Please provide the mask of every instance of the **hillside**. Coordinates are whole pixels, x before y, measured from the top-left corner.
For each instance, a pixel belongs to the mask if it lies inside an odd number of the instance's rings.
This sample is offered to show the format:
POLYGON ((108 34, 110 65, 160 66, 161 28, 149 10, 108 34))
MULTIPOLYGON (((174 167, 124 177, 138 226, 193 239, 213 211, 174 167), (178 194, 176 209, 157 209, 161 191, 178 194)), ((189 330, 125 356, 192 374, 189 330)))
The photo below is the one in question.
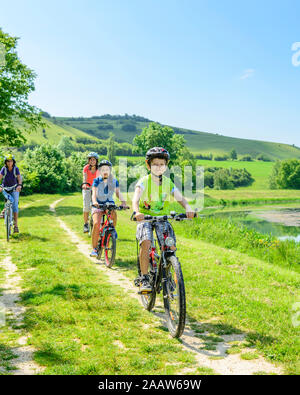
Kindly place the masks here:
MULTIPOLYGON (((53 117, 47 116, 44 120, 47 126, 29 134, 26 134, 27 140, 27 145, 46 143, 57 144, 63 135, 71 137, 74 141, 77 138, 86 138, 100 143, 99 139, 103 140, 108 138, 110 131, 115 135, 115 140, 120 143, 125 142, 132 144, 133 138, 138 134, 152 121, 139 116, 104 115, 87 118, 81 117, 76 118, 72 117, 53 117)), ((187 142, 187 145, 194 154, 207 154, 211 153, 217 155, 228 153, 235 148, 239 156, 249 154, 255 158, 258 154, 263 154, 273 160, 292 158, 300 158, 300 148, 286 144, 236 138, 210 133, 179 128, 169 125, 177 133, 183 135, 187 142)))
MULTIPOLYGON (((183 135, 187 142, 187 146, 195 153, 207 154, 211 152, 214 154, 220 154, 229 153, 234 147, 239 155, 251 154, 254 158, 259 154, 264 154, 273 160, 291 158, 300 158, 300 148, 286 144, 236 138, 210 133, 179 128, 169 125, 175 132, 183 135)), ((110 132, 113 132, 117 141, 131 143, 135 135, 140 133, 151 121, 145 118, 136 116, 117 116, 106 115, 87 118, 81 117, 76 118, 58 117, 56 119, 71 127, 81 130, 90 135, 101 139, 107 138, 110 132)))
POLYGON ((54 123, 52 119, 50 120, 44 118, 43 120, 46 124, 46 127, 37 129, 38 130, 30 133, 24 133, 27 140, 27 145, 47 143, 54 144, 58 144, 62 136, 69 136, 74 140, 77 138, 87 138, 91 140, 95 140, 96 143, 98 139, 88 134, 81 130, 75 128, 71 126, 60 122, 54 123), (42 131, 45 130, 45 132, 42 131))

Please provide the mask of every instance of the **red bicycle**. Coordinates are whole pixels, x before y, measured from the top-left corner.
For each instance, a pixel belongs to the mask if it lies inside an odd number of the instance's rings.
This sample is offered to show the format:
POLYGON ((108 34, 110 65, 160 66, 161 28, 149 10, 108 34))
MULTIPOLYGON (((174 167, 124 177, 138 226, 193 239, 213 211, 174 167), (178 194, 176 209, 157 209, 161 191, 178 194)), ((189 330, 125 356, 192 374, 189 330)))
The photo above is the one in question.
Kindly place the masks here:
POLYGON ((108 203, 104 203, 106 204, 92 205, 92 207, 97 208, 104 212, 101 219, 99 230, 99 238, 97 248, 98 253, 97 258, 99 261, 101 258, 104 250, 104 254, 105 264, 108 268, 112 267, 115 261, 116 251, 116 233, 111 214, 113 210, 119 210, 130 209, 126 206, 117 206, 114 204, 108 203))

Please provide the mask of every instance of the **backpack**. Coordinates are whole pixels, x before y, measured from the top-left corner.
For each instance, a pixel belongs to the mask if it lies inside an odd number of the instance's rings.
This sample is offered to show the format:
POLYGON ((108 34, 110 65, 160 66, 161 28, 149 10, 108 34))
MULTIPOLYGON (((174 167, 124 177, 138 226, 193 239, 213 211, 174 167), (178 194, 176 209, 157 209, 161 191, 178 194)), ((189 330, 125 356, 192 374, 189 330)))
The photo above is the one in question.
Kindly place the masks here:
MULTIPOLYGON (((14 166, 13 169, 13 174, 16 179, 17 177, 16 170, 16 166, 14 166)), ((4 180, 7 174, 7 168, 5 165, 3 178, 4 180)))

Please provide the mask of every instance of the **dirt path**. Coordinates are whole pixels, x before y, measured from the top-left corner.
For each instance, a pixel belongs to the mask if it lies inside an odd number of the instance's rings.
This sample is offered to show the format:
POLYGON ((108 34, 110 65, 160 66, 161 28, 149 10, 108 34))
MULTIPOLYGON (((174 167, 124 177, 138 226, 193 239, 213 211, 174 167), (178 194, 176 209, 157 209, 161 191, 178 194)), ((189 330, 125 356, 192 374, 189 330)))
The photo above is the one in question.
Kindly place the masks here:
MULTIPOLYGON (((197 337, 197 333, 191 328, 191 324, 187 321, 184 333, 181 338, 182 342, 181 346, 186 350, 194 353, 197 363, 192 369, 186 369, 179 374, 184 374, 193 371, 198 367, 208 367, 212 369, 217 373, 224 375, 250 375, 257 372, 283 374, 282 370, 274 365, 268 362, 262 357, 251 360, 245 360, 240 357, 241 353, 237 354, 227 354, 226 350, 232 346, 231 342, 243 342, 245 334, 226 335, 222 335, 223 341, 219 342, 215 350, 211 351, 200 349, 204 343, 203 339, 197 337)), ((112 284, 120 286, 129 296, 135 298, 140 302, 140 298, 137 293, 137 289, 129 279, 119 272, 116 267, 109 269, 104 265, 97 264, 97 268, 103 272, 112 284)), ((96 259, 89 256, 92 247, 87 243, 83 242, 59 217, 56 217, 59 224, 79 250, 83 255, 89 258, 92 262, 97 263, 96 259)), ((162 303, 155 308, 154 315, 161 320, 160 324, 166 326, 164 318, 162 303)), ((50 205, 50 210, 55 213, 55 206, 65 198, 61 198, 50 205)), ((243 353, 249 352, 254 353, 254 349, 243 348, 243 353)), ((200 325, 200 323, 193 323, 193 327, 200 325)), ((201 335, 208 335, 208 333, 204 333, 201 335)))
MULTIPOLYGON (((17 328, 23 324, 26 308, 18 303, 21 301, 20 295, 23 291, 20 285, 21 279, 20 275, 17 272, 17 266, 13 263, 9 254, 7 254, 4 258, 0 265, 5 272, 4 284, 0 286, 3 290, 0 299, 0 306, 1 306, 6 318, 12 322, 9 328, 12 332, 21 334, 22 330, 17 328)), ((18 347, 12 347, 12 351, 17 357, 12 360, 12 363, 17 370, 12 371, 14 375, 32 375, 40 372, 44 369, 33 361, 33 352, 36 351, 33 347, 27 345, 27 341, 30 335, 25 336, 21 336, 17 339, 18 347)), ((33 202, 20 207, 23 209, 31 206, 33 202)), ((34 202, 36 203, 45 199, 41 199, 34 202)))
MULTIPOLYGON (((26 309, 19 304, 20 300, 20 294, 22 293, 22 289, 20 286, 21 277, 17 273, 17 266, 12 262, 11 258, 8 254, 1 263, 1 267, 5 270, 5 277, 4 284, 0 286, 3 288, 2 296, 0 296, 0 303, 5 313, 5 315, 13 324, 8 328, 15 333, 20 333, 21 335, 22 330, 16 328, 22 325, 26 309)), ((20 345, 17 347, 12 347, 12 352, 18 356, 11 361, 16 368, 13 372, 14 375, 31 375, 42 371, 42 368, 33 361, 33 356, 34 348, 26 345, 29 336, 21 336, 16 342, 20 345)))

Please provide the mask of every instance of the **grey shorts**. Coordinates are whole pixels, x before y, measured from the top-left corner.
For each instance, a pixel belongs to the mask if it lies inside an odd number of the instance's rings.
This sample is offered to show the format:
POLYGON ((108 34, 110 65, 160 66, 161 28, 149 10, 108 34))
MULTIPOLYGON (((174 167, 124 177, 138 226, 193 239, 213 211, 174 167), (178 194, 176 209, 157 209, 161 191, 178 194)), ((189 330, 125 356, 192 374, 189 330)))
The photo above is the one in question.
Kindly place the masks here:
POLYGON ((91 208, 92 190, 84 190, 83 188, 82 192, 83 198, 83 212, 90 212, 91 208))
MULTIPOLYGON (((155 227, 158 239, 160 245, 162 245, 164 240, 163 232, 164 228, 164 223, 160 222, 156 223, 153 226, 151 223, 147 222, 142 222, 137 225, 136 236, 136 237, 140 244, 145 240, 149 240, 153 243, 153 227, 155 227)), ((172 227, 171 227, 170 223, 166 223, 168 234, 169 236, 174 238, 174 239, 176 243, 176 239, 175 234, 172 227)))

